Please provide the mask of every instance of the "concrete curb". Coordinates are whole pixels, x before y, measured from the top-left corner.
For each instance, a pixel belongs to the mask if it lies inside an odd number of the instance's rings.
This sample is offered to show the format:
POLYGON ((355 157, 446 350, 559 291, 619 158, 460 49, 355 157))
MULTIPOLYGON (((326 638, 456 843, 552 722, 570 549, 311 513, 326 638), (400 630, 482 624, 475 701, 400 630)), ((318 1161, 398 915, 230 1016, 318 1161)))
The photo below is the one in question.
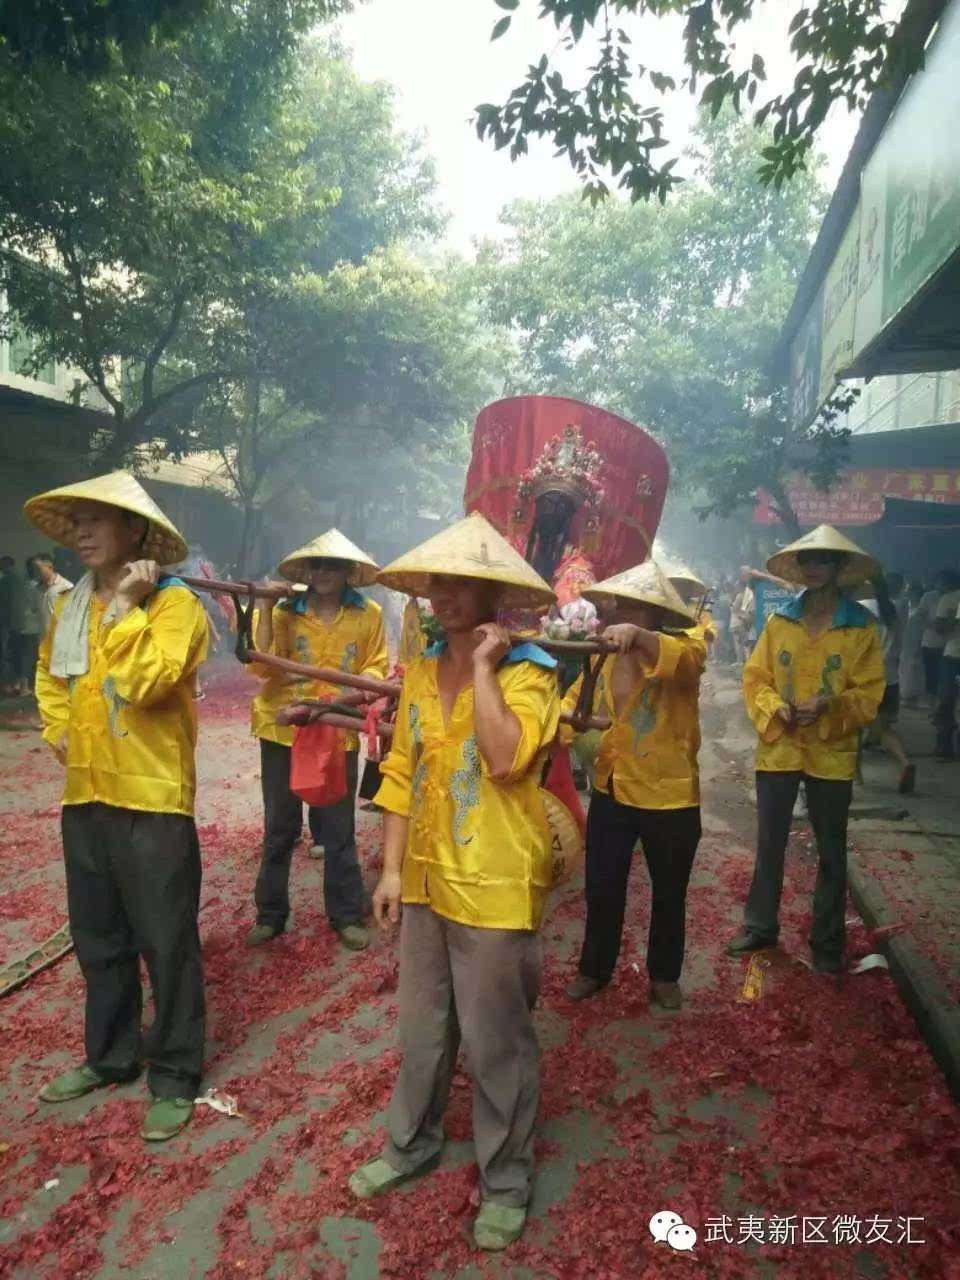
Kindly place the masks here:
MULTIPOLYGON (((878 946, 887 959, 894 980, 944 1076, 954 1100, 960 1104, 960 1008, 951 998, 941 978, 932 965, 918 950, 909 934, 895 934, 878 940, 878 946)), ((852 855, 848 867, 848 882, 851 895, 860 914, 871 929, 893 925, 896 921, 879 886, 866 875, 852 855)))

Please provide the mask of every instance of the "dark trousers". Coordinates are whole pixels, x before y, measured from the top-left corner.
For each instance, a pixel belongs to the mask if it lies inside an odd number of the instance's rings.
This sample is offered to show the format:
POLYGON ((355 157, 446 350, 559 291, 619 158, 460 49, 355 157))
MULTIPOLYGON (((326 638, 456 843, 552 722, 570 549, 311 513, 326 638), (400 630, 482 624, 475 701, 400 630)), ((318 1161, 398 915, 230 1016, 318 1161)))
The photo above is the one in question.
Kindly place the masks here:
POLYGON ((621 946, 629 874, 634 848, 640 840, 651 880, 652 896, 647 954, 647 970, 652 981, 677 982, 684 956, 686 891, 701 832, 699 807, 670 810, 642 809, 623 804, 602 793, 594 792, 589 805, 586 839, 586 927, 579 968, 582 975, 606 982, 612 976, 621 946))
POLYGON ((937 696, 938 691, 940 667, 943 653, 943 648, 921 647, 921 656, 924 672, 925 689, 928 696, 932 698, 937 696))
POLYGON ((11 630, 6 632, 4 641, 2 669, 4 678, 12 682, 18 681, 22 676, 22 656, 24 635, 20 632, 11 630))
POLYGON ((783 885, 785 853, 799 784, 804 783, 809 817, 817 845, 819 863, 813 902, 813 921, 809 941, 814 952, 829 958, 842 958, 845 948, 845 930, 848 814, 852 796, 852 781, 823 780, 798 772, 756 772, 758 839, 756 863, 744 913, 745 929, 770 943, 776 942, 779 932, 779 908, 783 885))
POLYGON ((87 1063, 105 1079, 117 1082, 134 1076, 140 1066, 142 997, 139 957, 145 961, 153 993, 154 1021, 144 1045, 150 1089, 156 1097, 194 1098, 201 1078, 205 1035, 205 1010, 202 957, 197 922, 201 875, 200 853, 194 819, 181 815, 144 812, 97 804, 63 807, 62 824, 70 927, 77 956, 86 984, 85 1046, 87 1063))
POLYGON ((934 723, 936 727, 936 755, 942 758, 947 757, 952 758, 955 754, 956 708, 958 693, 957 681, 960 676, 960 659, 945 656, 940 660, 936 710, 934 716, 934 723))
POLYGON ((21 637, 21 645, 19 657, 19 677, 26 682, 31 693, 34 689, 39 643, 40 639, 39 635, 24 632, 21 637))
MULTIPOLYGON (((264 807, 264 840, 261 864, 255 890, 258 923, 283 929, 289 916, 289 874, 293 849, 302 829, 303 802, 289 788, 291 748, 261 738, 261 776, 264 807)), ((355 842, 355 797, 358 769, 358 752, 349 751, 346 758, 347 796, 333 805, 311 809, 311 831, 316 842, 324 845, 324 897, 327 916, 334 930, 361 923, 367 914, 366 901, 355 842)))

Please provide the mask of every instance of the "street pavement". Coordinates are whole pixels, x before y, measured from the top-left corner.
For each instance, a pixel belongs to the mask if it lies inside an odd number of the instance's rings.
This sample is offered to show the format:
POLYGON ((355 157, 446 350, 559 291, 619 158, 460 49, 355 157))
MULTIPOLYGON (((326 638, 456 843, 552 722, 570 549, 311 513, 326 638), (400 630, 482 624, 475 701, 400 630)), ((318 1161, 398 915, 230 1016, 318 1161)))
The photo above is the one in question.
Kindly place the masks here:
MULTIPOLYGON (((644 959, 649 892, 642 858, 635 859, 623 952, 615 981, 596 999, 573 1007, 562 994, 575 969, 583 920, 582 883, 576 875, 555 895, 543 929, 544 979, 537 1019, 542 1048, 542 1090, 537 1179, 527 1235, 501 1258, 481 1258, 469 1240, 478 1197, 470 1139, 470 1082, 464 1069, 454 1078, 441 1168, 380 1202, 358 1204, 345 1186, 350 1170, 378 1149, 395 1066, 396 941, 381 937, 360 957, 343 952, 324 922, 321 865, 299 850, 293 863, 293 926, 283 938, 255 953, 242 946, 259 852, 258 756, 245 727, 250 685, 230 669, 215 673, 201 713, 199 826, 206 867, 201 912, 209 1011, 208 1075, 204 1083, 237 1100, 238 1117, 203 1107, 180 1139, 150 1147, 137 1136, 146 1095, 143 1080, 51 1109, 34 1100, 44 1079, 81 1057, 82 982, 71 955, 1 1002, 4 1086, 0 1095, 0 1278, 321 1277, 343 1280, 515 1277, 519 1280, 653 1280, 681 1276, 888 1280, 960 1277, 960 1139, 948 1087, 891 972, 882 967, 832 980, 810 972, 805 941, 815 865, 808 829, 799 821, 788 852, 781 949, 763 967, 725 958, 722 945, 736 931, 753 861, 750 737, 733 672, 711 669, 702 696, 704 835, 690 887, 684 1009, 674 1015, 649 1005, 644 959), (676 1214, 690 1230, 661 1240, 661 1213, 676 1214)), ((902 802, 889 785, 893 766, 869 758, 856 797, 855 860, 877 874, 899 918, 875 931, 849 908, 853 963, 910 934, 920 950, 943 952, 950 936, 949 879, 956 869, 948 776, 921 759, 918 799, 902 802)), ((57 820, 58 771, 23 713, 0 711, 0 764, 8 783, 0 798, 0 964, 56 930, 64 914, 57 820)), ((368 884, 376 883, 378 820, 360 814, 360 849, 368 884)), ((956 979, 956 947, 936 961, 944 985, 956 979)))

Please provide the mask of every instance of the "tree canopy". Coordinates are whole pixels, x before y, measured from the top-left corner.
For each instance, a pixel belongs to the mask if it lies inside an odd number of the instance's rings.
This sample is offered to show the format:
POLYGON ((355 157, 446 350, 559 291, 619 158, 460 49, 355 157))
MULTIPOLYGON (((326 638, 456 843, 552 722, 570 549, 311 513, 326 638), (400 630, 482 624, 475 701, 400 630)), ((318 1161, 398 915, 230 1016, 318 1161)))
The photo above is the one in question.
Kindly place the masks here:
POLYGON ((765 368, 824 204, 814 175, 804 174, 783 191, 755 186, 753 166, 765 137, 727 112, 700 124, 692 157, 695 176, 665 209, 610 199, 595 209, 574 197, 513 205, 505 212, 506 239, 485 246, 480 267, 491 317, 515 332, 527 391, 573 395, 609 408, 657 432, 668 448, 674 481, 707 513, 727 513, 750 501, 760 486, 784 501, 783 474, 798 467, 829 478, 844 437, 823 421, 799 436, 788 427, 779 389, 771 384, 765 368))
MULTIPOLYGON (((687 91, 714 114, 725 105, 754 111, 757 124, 769 120, 773 130, 757 168, 761 180, 779 185, 804 167, 831 105, 840 100, 859 110, 876 88, 921 65, 929 24, 929 3, 909 3, 901 23, 893 21, 886 0, 491 0, 471 0, 491 7, 493 39, 506 37, 515 13, 536 3, 552 53, 544 52, 503 102, 480 104, 475 123, 480 136, 520 158, 533 138, 547 138, 583 178, 586 193, 595 201, 615 182, 635 200, 656 196, 663 200, 678 181, 664 128, 663 99, 672 92, 687 91), (764 101, 765 61, 760 52, 739 49, 748 23, 767 4, 790 9, 789 40, 798 65, 791 89, 764 101), (679 43, 685 73, 678 78, 640 60, 623 23, 641 16, 683 22, 679 43), (557 37, 547 34, 551 26, 567 49, 593 40, 597 56, 582 83, 567 83, 556 62, 557 37)), ((211 21, 227 26, 260 9, 258 0, 6 0, 0 8, 0 44, 21 66, 43 62, 79 76, 100 75, 110 69, 139 67, 151 52, 189 28, 211 21)), ((350 0, 275 0, 262 33, 264 50, 274 56, 288 53, 305 31, 351 7, 350 0)))
MULTIPOLYGON (((24 72, 42 64, 80 76, 100 76, 111 71, 141 69, 150 53, 180 35, 196 23, 213 21, 223 28, 245 21, 249 12, 255 21, 264 13, 262 7, 249 0, 5 0, 0 9, 0 46, 24 72)), ((300 37, 315 25, 349 8, 349 0, 277 0, 269 6, 271 20, 261 26, 262 49, 272 57, 291 53, 300 37)))
POLYGON ((474 414, 489 390, 484 338, 455 273, 418 261, 416 247, 439 236, 445 220, 435 198, 433 169, 419 141, 395 129, 389 89, 360 82, 340 48, 307 39, 277 77, 278 58, 258 41, 259 27, 275 6, 264 0, 258 19, 251 1, 233 26, 213 15, 145 53, 141 69, 86 78, 38 61, 27 74, 0 52, 0 283, 10 304, 0 328, 34 335, 27 373, 55 360, 79 370, 109 408, 113 426, 98 440, 98 463, 124 463, 146 450, 175 455, 212 448, 221 454, 246 521, 239 561, 251 561, 260 510, 280 488, 308 476, 313 492, 344 490, 344 459, 386 494, 400 475, 399 451, 441 447, 442 436, 474 414))
POLYGON ((755 107, 754 120, 760 126, 769 121, 773 129, 753 170, 762 182, 780 185, 804 168, 832 103, 843 100, 852 109, 862 109, 872 92, 901 73, 920 67, 930 23, 928 5, 909 4, 902 23, 891 21, 885 0, 774 0, 792 11, 788 37, 798 65, 791 90, 762 101, 767 65, 758 51, 744 57, 738 45, 746 23, 771 0, 493 0, 502 13, 492 29, 492 39, 503 38, 520 6, 537 3, 541 20, 552 23, 567 49, 594 38, 598 53, 583 84, 566 84, 553 54, 544 53, 502 104, 486 103, 477 108, 477 132, 516 158, 526 153, 531 138, 548 138, 583 180, 586 194, 594 201, 607 194, 611 179, 635 201, 655 195, 663 202, 679 180, 664 131, 663 96, 687 90, 715 116, 726 105, 738 112, 755 107), (638 14, 663 19, 683 17, 682 56, 685 74, 679 79, 638 61, 622 21, 638 14))
MULTIPOLYGON (((226 31, 217 23, 192 27, 189 38, 154 54, 148 73, 87 82, 46 67, 25 78, 8 66, 0 84, 0 270, 12 313, 38 340, 33 359, 38 368, 53 358, 81 370, 111 408, 115 424, 109 448, 115 457, 160 433, 173 450, 188 441, 203 394, 221 382, 252 375, 302 383, 304 364, 328 314, 330 293, 316 283, 339 261, 361 263, 377 245, 437 232, 442 221, 433 201, 433 174, 415 142, 396 133, 384 89, 359 83, 342 58, 313 48, 301 58, 284 94, 276 89, 253 25, 226 31)), ((392 258, 375 273, 386 301, 395 302, 389 273, 402 270, 392 258)), ((370 330, 370 298, 364 297, 363 324, 370 330)), ((340 311, 343 340, 349 342, 350 327, 340 311)))

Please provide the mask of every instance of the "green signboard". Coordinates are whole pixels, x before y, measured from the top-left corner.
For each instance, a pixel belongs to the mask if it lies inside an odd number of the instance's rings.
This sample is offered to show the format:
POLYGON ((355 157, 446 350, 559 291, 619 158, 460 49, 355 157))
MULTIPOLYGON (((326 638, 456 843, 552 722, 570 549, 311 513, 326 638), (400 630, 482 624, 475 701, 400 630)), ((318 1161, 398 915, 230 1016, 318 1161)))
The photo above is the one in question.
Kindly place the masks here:
POLYGON ((808 422, 862 353, 960 247, 960 0, 954 0, 944 15, 928 49, 924 69, 912 77, 861 177, 860 198, 820 291, 791 347, 791 399, 795 424, 808 422), (816 374, 810 369, 812 330, 819 334, 816 355, 821 364, 816 374))
POLYGON ((822 404, 830 395, 837 381, 853 357, 860 246, 860 206, 858 205, 844 235, 838 252, 825 279, 823 304, 821 365, 818 393, 818 404, 822 404))

